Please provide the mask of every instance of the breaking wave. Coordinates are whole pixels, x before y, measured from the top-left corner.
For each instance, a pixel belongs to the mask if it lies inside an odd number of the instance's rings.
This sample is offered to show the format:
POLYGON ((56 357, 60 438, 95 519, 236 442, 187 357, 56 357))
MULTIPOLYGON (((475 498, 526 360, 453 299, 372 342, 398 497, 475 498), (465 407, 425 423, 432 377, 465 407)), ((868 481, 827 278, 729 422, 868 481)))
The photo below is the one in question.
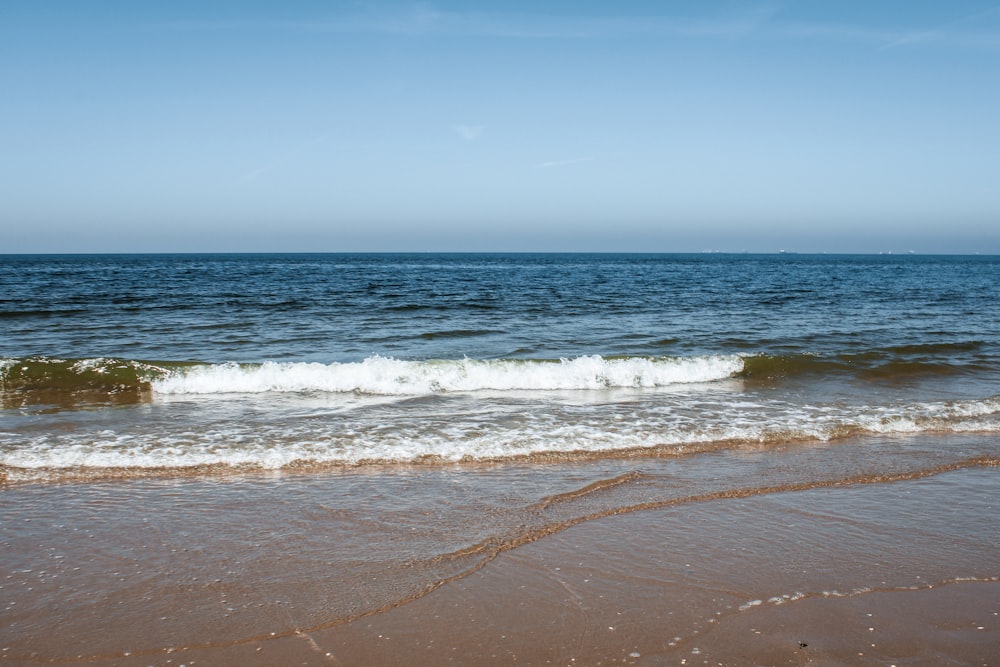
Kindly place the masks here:
POLYGON ((105 396, 137 399, 146 394, 172 395, 283 392, 346 392, 393 396, 488 390, 588 390, 614 388, 647 388, 723 380, 743 370, 744 360, 736 355, 677 358, 652 358, 642 357, 604 358, 596 355, 556 360, 480 360, 474 359, 411 361, 375 356, 356 362, 339 363, 267 362, 256 364, 210 364, 147 362, 123 359, 95 359, 71 360, 41 357, 0 360, 0 388, 5 394, 32 395, 51 398, 105 396))
POLYGON ((282 363, 268 362, 258 365, 227 364, 195 367, 181 373, 173 373, 153 381, 153 392, 164 394, 259 393, 264 392, 353 392, 378 395, 421 395, 445 392, 469 392, 483 390, 586 390, 613 388, 638 388, 709 382, 727 378, 743 369, 743 360, 735 356, 717 356, 682 358, 604 358, 596 355, 553 361, 521 360, 454 360, 408 361, 382 357, 370 357, 357 363, 282 363))

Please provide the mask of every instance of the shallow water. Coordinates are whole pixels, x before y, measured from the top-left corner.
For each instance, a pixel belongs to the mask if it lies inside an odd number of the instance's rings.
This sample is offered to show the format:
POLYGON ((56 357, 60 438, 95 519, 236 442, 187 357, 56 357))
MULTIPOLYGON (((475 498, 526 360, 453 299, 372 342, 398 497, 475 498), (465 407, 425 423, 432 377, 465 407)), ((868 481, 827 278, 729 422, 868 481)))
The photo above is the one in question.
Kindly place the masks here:
POLYGON ((670 602, 698 628, 716 614, 790 602, 809 596, 852 596, 871 591, 920 589, 960 581, 999 581, 996 442, 980 436, 857 439, 836 443, 720 451, 677 458, 600 458, 589 462, 378 466, 305 473, 280 472, 18 485, 3 492, 3 644, 13 656, 96 658, 250 643, 333 627, 383 613, 463 580, 507 554, 519 554, 528 545, 592 525, 585 542, 573 542, 593 572, 629 570, 628 558, 652 559, 665 582, 682 580, 691 603, 670 602), (731 542, 739 534, 738 554, 731 542))

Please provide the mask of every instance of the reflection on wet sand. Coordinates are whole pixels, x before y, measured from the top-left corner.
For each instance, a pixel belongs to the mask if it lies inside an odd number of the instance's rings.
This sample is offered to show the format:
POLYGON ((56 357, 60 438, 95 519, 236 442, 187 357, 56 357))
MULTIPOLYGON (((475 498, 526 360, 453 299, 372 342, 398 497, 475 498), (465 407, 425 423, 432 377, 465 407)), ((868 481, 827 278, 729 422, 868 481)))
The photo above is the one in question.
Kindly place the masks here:
POLYGON ((852 664, 858 610, 894 619, 866 654, 889 658, 928 647, 952 655, 955 636, 971 634, 956 664, 974 664, 984 645, 1000 646, 995 609, 985 602, 1000 586, 998 483, 995 444, 979 435, 945 439, 867 439, 826 446, 703 453, 684 458, 610 459, 548 464, 428 466, 7 486, 5 500, 2 659, 10 664, 61 661, 98 664, 241 663, 393 664, 418 650, 422 663, 511 664, 630 662, 740 664, 748 632, 761 651, 746 653, 777 664, 801 664, 816 657, 852 664), (952 634, 898 622, 903 617, 954 626, 952 634), (940 614, 901 599, 947 604, 940 614), (795 634, 807 648, 787 643, 795 634))

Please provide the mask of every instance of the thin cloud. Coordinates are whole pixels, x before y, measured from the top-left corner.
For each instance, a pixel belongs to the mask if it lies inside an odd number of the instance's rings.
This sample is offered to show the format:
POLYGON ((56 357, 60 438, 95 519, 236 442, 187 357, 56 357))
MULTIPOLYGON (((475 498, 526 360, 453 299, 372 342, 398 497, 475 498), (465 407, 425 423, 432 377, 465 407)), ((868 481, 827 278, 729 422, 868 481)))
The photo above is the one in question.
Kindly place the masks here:
POLYGON ((627 16, 559 16, 540 14, 505 14, 440 10, 426 2, 386 11, 371 11, 318 20, 228 21, 177 21, 159 24, 163 27, 186 30, 257 30, 280 29, 307 32, 413 35, 442 35, 509 38, 576 38, 607 37, 636 34, 694 36, 734 36, 752 33, 768 22, 781 9, 778 3, 762 3, 737 11, 702 17, 675 17, 667 15, 627 16))
POLYGON ((304 151, 324 143, 330 138, 330 134, 322 134, 299 143, 291 149, 264 165, 242 174, 238 179, 242 182, 253 182, 259 179, 263 175, 282 165, 295 160, 304 151))
POLYGON ((990 33, 959 31, 955 29, 972 22, 978 22, 986 18, 1000 16, 1000 8, 994 7, 987 10, 965 15, 930 29, 906 33, 880 46, 878 50, 882 51, 912 44, 939 42, 952 43, 958 42, 967 45, 990 46, 1000 46, 1000 36, 995 31, 990 33))
POLYGON ((253 170, 242 175, 239 180, 242 182, 251 182, 255 181, 263 174, 268 171, 269 167, 262 167, 253 170))
POLYGON ((558 160, 543 162, 532 165, 532 169, 545 169, 566 166, 586 162, 593 161, 594 157, 584 157, 572 159, 558 160))
POLYGON ((454 125, 452 129, 465 141, 473 141, 481 137, 485 131, 485 126, 454 125))
POLYGON ((775 4, 765 4, 738 12, 715 16, 688 18, 665 16, 599 16, 581 17, 532 14, 493 14, 489 13, 440 11, 428 5, 418 5, 402 12, 349 17, 340 20, 299 24, 302 29, 336 32, 366 32, 408 35, 446 35, 509 38, 580 38, 617 36, 633 34, 707 36, 731 36, 752 33, 766 23, 779 10, 775 4))
POLYGON ((814 40, 819 39, 831 41, 836 41, 870 43, 884 43, 900 37, 900 31, 874 29, 850 24, 832 23, 815 23, 794 21, 777 24, 770 28, 769 33, 779 38, 791 40, 814 40))
POLYGON ((338 34, 373 34, 411 36, 445 36, 534 39, 591 39, 636 36, 723 39, 825 40, 868 43, 883 51, 906 45, 931 44, 970 48, 1000 48, 1000 25, 983 25, 984 19, 1000 17, 1000 8, 996 7, 965 16, 933 28, 916 30, 912 26, 884 27, 828 21, 809 22, 784 19, 781 14, 786 2, 764 2, 721 13, 682 17, 663 14, 639 16, 558 16, 542 14, 516 14, 442 10, 426 2, 386 10, 374 10, 311 20, 250 20, 209 22, 179 21, 158 24, 160 28, 187 30, 287 31, 338 34))

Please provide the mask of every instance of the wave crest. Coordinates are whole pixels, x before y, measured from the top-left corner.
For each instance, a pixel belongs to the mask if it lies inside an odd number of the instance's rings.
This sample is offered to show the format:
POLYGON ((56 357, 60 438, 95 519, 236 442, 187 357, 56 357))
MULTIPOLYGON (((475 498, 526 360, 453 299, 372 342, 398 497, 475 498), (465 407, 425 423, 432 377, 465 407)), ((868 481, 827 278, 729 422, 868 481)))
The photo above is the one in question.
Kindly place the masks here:
POLYGON ((594 355, 554 361, 524 360, 479 360, 475 359, 412 361, 376 356, 358 362, 325 364, 267 362, 257 365, 226 364, 199 366, 175 372, 151 382, 153 391, 160 394, 197 394, 287 392, 353 392, 378 395, 422 395, 446 392, 465 392, 486 390, 588 390, 615 388, 648 388, 723 380, 742 370, 744 361, 738 356, 713 356, 682 358, 605 358, 594 355))

